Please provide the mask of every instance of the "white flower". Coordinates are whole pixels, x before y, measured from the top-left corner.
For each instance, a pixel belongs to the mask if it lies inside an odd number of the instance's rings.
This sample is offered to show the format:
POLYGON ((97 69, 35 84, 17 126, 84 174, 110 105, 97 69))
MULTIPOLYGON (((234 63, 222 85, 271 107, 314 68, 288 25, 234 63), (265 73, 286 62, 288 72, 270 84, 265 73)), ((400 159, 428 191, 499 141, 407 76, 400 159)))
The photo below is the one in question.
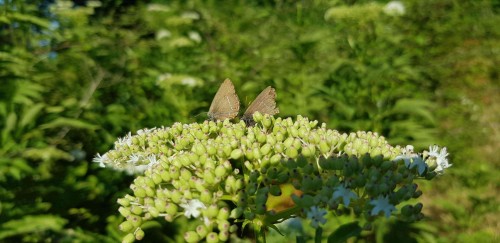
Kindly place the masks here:
POLYGON ((153 155, 150 155, 147 157, 149 161, 148 167, 151 167, 159 163, 159 161, 156 157, 156 156, 152 154, 153 155))
POLYGON ((199 43, 203 40, 202 39, 199 33, 194 31, 190 31, 188 34, 188 37, 192 40, 197 43, 199 43))
POLYGON ((392 211, 393 211, 397 208, 393 207, 395 206, 391 204, 390 205, 388 197, 384 197, 380 196, 376 199, 374 199, 370 201, 370 204, 374 206, 374 207, 371 212, 372 217, 373 216, 379 214, 382 210, 387 218, 390 217, 392 211))
POLYGON ((192 11, 185 11, 187 12, 183 12, 181 15, 182 18, 190 19, 192 20, 196 20, 200 19, 200 14, 196 12, 192 11))
POLYGON ((205 209, 206 207, 202 202, 197 199, 192 199, 194 200, 191 200, 187 203, 183 203, 179 205, 185 210, 184 215, 188 218, 192 218, 190 217, 196 218, 201 214, 200 209, 205 209))
POLYGON ((96 163, 99 163, 99 166, 103 168, 105 167, 105 162, 107 162, 108 158, 106 154, 102 155, 102 156, 98 153, 94 159, 92 161, 96 163))
POLYGON ((419 156, 415 156, 412 158, 413 162, 409 167, 411 169, 415 167, 417 167, 417 172, 418 170, 419 175, 422 175, 427 167, 428 167, 424 160, 419 156))
POLYGON ((171 35, 172 35, 170 31, 166 29, 161 29, 156 32, 156 40, 162 40, 160 39, 171 37, 171 35))
POLYGON ((399 1, 392 1, 388 3, 387 3, 385 7, 384 6, 384 11, 387 15, 394 16, 400 16, 405 14, 405 6, 399 1))
POLYGON ((411 169, 417 166, 417 170, 420 175, 422 175, 427 167, 427 165, 423 159, 418 155, 414 153, 414 149, 412 145, 408 145, 402 150, 402 154, 398 155, 394 160, 395 161, 403 160, 405 164, 406 167, 411 169))
POLYGON ((428 153, 429 159, 433 159, 434 157, 436 160, 437 166, 435 170, 433 170, 439 173, 443 173, 445 168, 446 169, 452 166, 453 165, 448 163, 448 159, 446 158, 448 155, 446 147, 443 147, 439 152, 439 147, 436 145, 429 147, 429 151, 428 153))
POLYGON ((346 207, 349 206, 351 198, 352 199, 356 199, 358 198, 356 194, 342 185, 337 187, 336 188, 333 194, 333 199, 335 200, 341 197, 342 197, 343 201, 343 203, 346 207))
POLYGON ((324 224, 326 223, 326 219, 324 217, 327 213, 327 211, 325 209, 319 208, 315 206, 313 206, 305 213, 307 214, 307 218, 311 220, 311 225, 313 228, 317 228, 319 225, 320 224, 324 224))
POLYGON ((147 7, 147 11, 153 11, 166 12, 170 11, 170 8, 167 6, 160 4, 148 4, 147 7))
POLYGON ((141 155, 137 154, 133 153, 135 154, 131 154, 129 157, 128 161, 127 161, 128 163, 137 164, 141 159, 141 155))
POLYGON ((188 86, 193 87, 197 85, 197 81, 193 78, 189 77, 185 78, 184 77, 181 81, 181 84, 188 86))

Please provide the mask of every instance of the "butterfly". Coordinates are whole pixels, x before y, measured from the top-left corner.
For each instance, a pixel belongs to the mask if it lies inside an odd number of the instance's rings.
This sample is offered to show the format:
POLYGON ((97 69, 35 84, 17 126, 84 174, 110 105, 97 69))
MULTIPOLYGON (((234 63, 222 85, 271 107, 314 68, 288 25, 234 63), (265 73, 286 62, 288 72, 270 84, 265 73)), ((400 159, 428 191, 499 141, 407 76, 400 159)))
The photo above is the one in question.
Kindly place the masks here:
MULTIPOLYGON (((219 88, 212 102, 208 112, 208 116, 210 120, 222 120, 235 118, 238 114, 240 106, 240 103, 233 84, 229 79, 225 79, 219 88)), ((269 86, 261 92, 253 102, 249 106, 241 118, 248 125, 253 125, 253 114, 258 111, 263 114, 275 115, 280 112, 276 105, 275 98, 276 96, 275 89, 269 86)))
POLYGON ((237 94, 236 94, 234 86, 230 80, 226 79, 221 85, 218 90, 210 106, 208 113, 207 113, 210 120, 220 120, 231 119, 237 116, 239 112, 240 104, 237 94))
POLYGON ((269 86, 261 92, 249 106, 241 118, 247 125, 254 125, 253 114, 258 111, 262 114, 266 114, 273 115, 279 113, 279 109, 276 106, 276 100, 275 102, 276 94, 275 89, 269 86))

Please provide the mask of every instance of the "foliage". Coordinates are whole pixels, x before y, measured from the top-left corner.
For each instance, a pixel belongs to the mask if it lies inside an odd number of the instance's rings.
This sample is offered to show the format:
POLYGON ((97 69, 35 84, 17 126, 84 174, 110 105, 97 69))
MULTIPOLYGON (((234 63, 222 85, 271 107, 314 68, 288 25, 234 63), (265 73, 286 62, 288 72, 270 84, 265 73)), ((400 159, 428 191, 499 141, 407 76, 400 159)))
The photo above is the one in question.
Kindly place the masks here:
MULTIPOLYGON (((316 1, 281 1, 267 0, 218 2, 197 0, 165 2, 161 1, 75 1, 15 1, 0 1, 0 209, 0 241, 36 241, 62 239, 69 241, 115 241, 121 237, 117 230, 120 218, 115 215, 116 199, 124 195, 131 180, 127 175, 100 170, 90 162, 94 154, 108 150, 117 137, 147 127, 169 126, 175 122, 202 121, 219 83, 225 78, 232 78, 240 97, 248 102, 267 85, 275 86, 282 117, 300 114, 327 123, 328 127, 343 131, 372 130, 386 137, 391 143, 412 144, 419 148, 426 144, 443 143, 449 147, 456 171, 433 187, 424 186, 435 206, 423 210, 429 216, 428 225, 403 228, 409 238, 417 232, 428 241, 493 241, 498 228, 498 197, 495 190, 499 180, 494 171, 500 164, 495 153, 498 149, 498 103, 498 37, 499 4, 495 1, 412 0, 402 1, 406 9, 405 14, 394 17, 383 12, 387 1, 356 0, 316 1), (39 227, 24 226, 24 222, 35 222, 39 227)), ((188 227, 189 221, 149 225, 147 231, 154 232, 158 239, 180 227, 188 227)), ((370 239, 391 235, 398 224, 382 223, 379 228, 365 238, 370 239)))

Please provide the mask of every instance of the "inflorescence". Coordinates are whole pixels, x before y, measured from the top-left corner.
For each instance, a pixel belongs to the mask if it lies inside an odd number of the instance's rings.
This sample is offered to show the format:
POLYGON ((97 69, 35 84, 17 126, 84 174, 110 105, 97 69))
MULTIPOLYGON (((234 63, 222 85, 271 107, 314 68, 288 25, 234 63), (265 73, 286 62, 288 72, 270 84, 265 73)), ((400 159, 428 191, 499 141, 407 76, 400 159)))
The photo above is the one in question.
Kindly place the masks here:
POLYGON ((206 121, 202 123, 183 124, 175 123, 170 127, 139 130, 136 135, 129 134, 115 143, 115 148, 103 155, 99 155, 93 160, 103 166, 140 174, 130 187, 134 193, 118 199, 120 214, 126 218, 119 228, 127 233, 122 242, 131 242, 145 237, 141 225, 147 221, 161 217, 170 222, 179 217, 191 218, 198 222, 197 227, 184 233, 184 239, 188 242, 206 241, 211 242, 226 241, 240 226, 252 225, 255 230, 259 231, 292 217, 307 218, 315 228, 327 223, 324 217, 327 212, 340 213, 350 212, 369 223, 380 216, 388 217, 392 215, 407 221, 415 221, 423 218, 421 202, 413 205, 407 203, 398 210, 396 206, 422 194, 414 180, 419 179, 430 180, 449 166, 446 149, 433 146, 422 154, 415 154, 412 146, 401 147, 389 145, 383 136, 371 132, 341 133, 335 130, 327 129, 325 123, 318 127, 318 122, 299 116, 295 121, 290 118, 285 119, 254 113, 255 126, 248 126, 242 121, 238 123, 206 121), (281 211, 268 207, 267 201, 270 196, 280 196, 283 184, 291 184, 299 193, 291 195, 294 205, 281 211))

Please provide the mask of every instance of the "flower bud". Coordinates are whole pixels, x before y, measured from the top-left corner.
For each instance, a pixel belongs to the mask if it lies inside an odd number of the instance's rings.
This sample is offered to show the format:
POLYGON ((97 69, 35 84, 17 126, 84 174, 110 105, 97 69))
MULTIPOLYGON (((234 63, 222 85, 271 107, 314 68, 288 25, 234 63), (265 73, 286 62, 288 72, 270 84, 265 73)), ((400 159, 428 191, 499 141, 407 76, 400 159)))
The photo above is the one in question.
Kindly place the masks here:
POLYGON ((122 243, 133 243, 135 241, 135 237, 133 233, 131 233, 127 234, 122 240, 122 243))
POLYGON ((220 241, 224 241, 223 242, 228 240, 229 238, 229 234, 228 230, 224 231, 219 232, 218 236, 220 241))
POLYGON ((129 200, 125 198, 120 198, 117 200, 118 204, 119 204, 126 207, 130 205, 130 200, 129 200))
POLYGON ((201 224, 196 227, 196 233, 201 237, 199 238, 203 238, 206 237, 209 232, 208 231, 207 227, 205 225, 201 224))
POLYGON ((137 240, 142 240, 144 238, 145 234, 145 232, 140 228, 138 228, 134 233, 136 241, 137 240))
POLYGON ((142 207, 138 205, 133 205, 130 209, 131 213, 132 213, 136 215, 141 215, 143 211, 142 207))
POLYGON ((173 203, 167 203, 166 206, 166 213, 173 216, 177 214, 178 210, 178 208, 177 204, 173 203))
POLYGON ((132 223, 133 222, 127 221, 122 222, 119 226, 119 229, 123 232, 130 232, 134 227, 132 223))
POLYGON ((207 234, 206 238, 205 238, 207 243, 215 243, 219 242, 219 236, 218 234, 214 232, 211 232, 207 234))
POLYGON ((184 233, 184 240, 187 242, 198 242, 200 241, 200 237, 198 233, 197 235, 197 232, 193 231, 188 231, 184 233))

